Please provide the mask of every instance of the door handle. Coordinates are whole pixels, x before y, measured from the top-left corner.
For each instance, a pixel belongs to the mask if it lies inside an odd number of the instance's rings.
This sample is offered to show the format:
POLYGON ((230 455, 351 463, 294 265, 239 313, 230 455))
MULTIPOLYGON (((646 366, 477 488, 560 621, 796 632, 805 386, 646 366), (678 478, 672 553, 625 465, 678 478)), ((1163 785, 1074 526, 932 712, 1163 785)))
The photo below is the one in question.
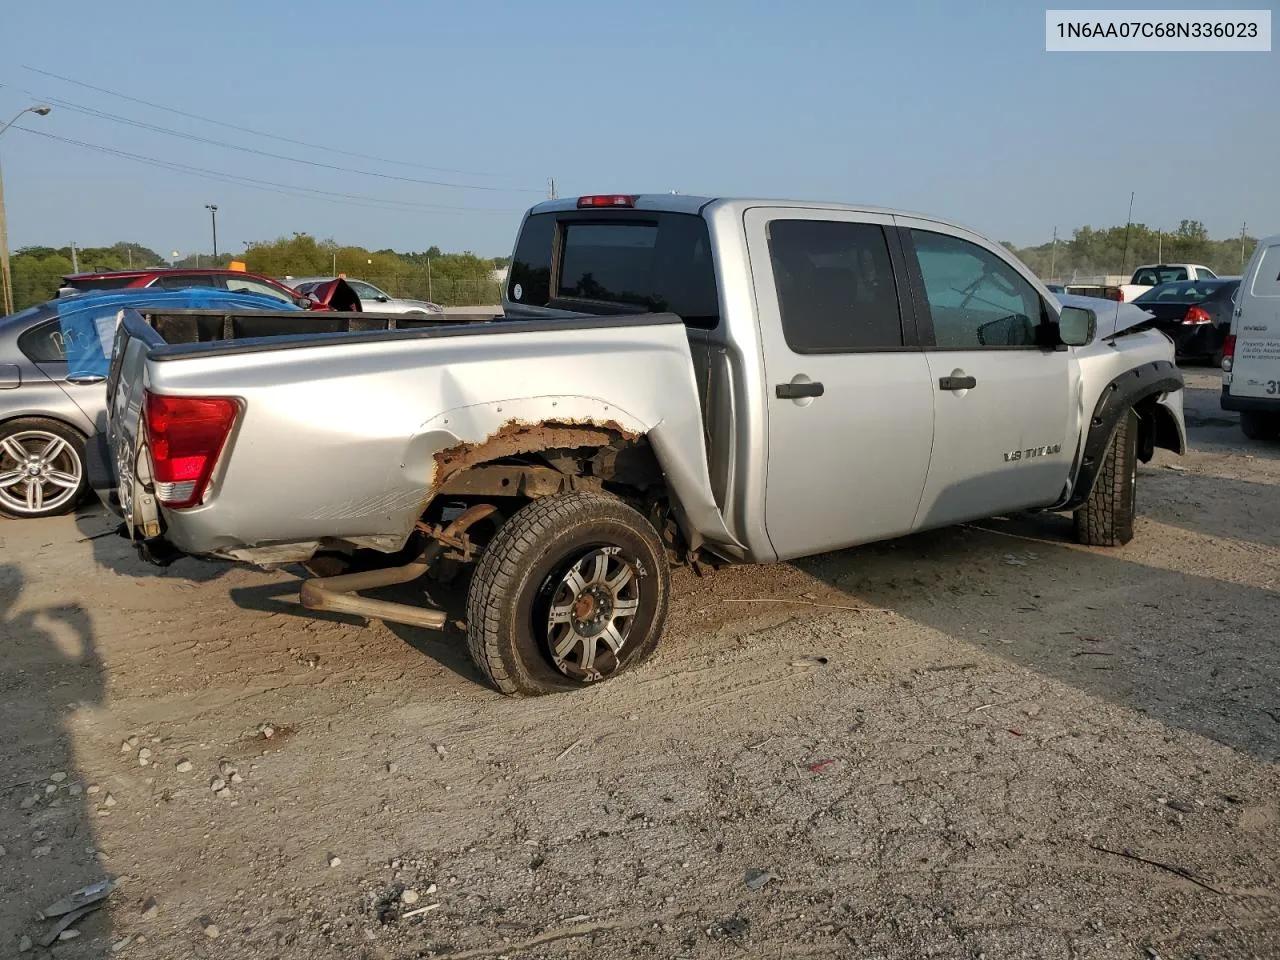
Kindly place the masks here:
POLYGON ((792 382, 776 384, 776 398, 781 399, 795 399, 821 397, 824 393, 824 385, 820 382, 792 382))
POLYGON ((77 385, 91 385, 105 382, 107 377, 100 375, 83 375, 81 376, 70 376, 66 378, 68 382, 77 385))
POLYGON ((947 376, 939 378, 939 389, 942 391, 950 391, 970 389, 976 387, 976 379, 971 376, 947 376))

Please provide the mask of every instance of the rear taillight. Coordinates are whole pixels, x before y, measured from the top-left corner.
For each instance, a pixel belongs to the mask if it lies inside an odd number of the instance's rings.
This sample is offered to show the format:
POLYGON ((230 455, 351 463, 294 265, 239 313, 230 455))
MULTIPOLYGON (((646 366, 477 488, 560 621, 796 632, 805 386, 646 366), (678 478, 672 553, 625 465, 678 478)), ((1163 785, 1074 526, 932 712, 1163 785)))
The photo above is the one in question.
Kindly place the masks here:
POLYGON ((1124 302, 1124 293, 1119 287, 1112 287, 1105 290, 1105 294, 1106 298, 1120 302, 1124 302))
POLYGON ((1182 322, 1185 325, 1199 325, 1212 323, 1212 317, 1202 308, 1198 306, 1191 306, 1187 312, 1182 322))
POLYGON ((194 506, 202 500, 218 458, 233 427, 239 410, 239 404, 232 398, 167 396, 147 392, 145 396, 145 423, 157 498, 168 508, 182 508, 194 506))
POLYGON ((578 197, 577 208, 634 208, 637 199, 636 195, 590 195, 578 197))
POLYGON ((1236 336, 1233 334, 1228 334, 1225 338, 1223 346, 1223 357, 1221 367, 1224 372, 1229 372, 1232 370, 1235 347, 1236 347, 1236 336))

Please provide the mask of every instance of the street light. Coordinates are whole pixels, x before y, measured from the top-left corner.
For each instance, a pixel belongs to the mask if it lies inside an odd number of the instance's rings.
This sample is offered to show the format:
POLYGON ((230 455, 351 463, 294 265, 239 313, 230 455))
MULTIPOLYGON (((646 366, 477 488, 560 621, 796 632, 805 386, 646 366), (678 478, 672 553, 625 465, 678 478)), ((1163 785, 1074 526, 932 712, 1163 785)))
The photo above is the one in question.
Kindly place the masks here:
POLYGON ((212 204, 206 204, 205 208, 211 211, 213 248, 213 257, 216 264, 218 254, 217 247, 216 215, 218 207, 212 204))
MULTIPOLYGON (((7 234, 7 222, 4 199, 2 174, 0 174, 0 284, 3 288, 3 300, 2 307, 4 315, 14 313, 11 275, 7 234)), ((27 112, 42 116, 49 114, 52 108, 46 103, 27 107, 20 111, 9 121, 0 128, 0 136, 27 112)))

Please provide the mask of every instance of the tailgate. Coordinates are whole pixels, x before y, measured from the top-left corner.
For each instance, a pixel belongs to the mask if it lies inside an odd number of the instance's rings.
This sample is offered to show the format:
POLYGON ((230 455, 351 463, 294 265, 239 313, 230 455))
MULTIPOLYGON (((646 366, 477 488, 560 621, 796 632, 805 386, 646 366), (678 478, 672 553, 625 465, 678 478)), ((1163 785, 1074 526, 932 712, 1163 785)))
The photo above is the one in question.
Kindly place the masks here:
POLYGON ((153 538, 161 534, 158 506, 151 490, 149 460, 146 454, 142 420, 147 354, 152 347, 163 345, 164 341, 136 310, 126 308, 122 322, 117 327, 107 385, 107 446, 106 467, 113 472, 116 486, 115 501, 130 537, 153 538))

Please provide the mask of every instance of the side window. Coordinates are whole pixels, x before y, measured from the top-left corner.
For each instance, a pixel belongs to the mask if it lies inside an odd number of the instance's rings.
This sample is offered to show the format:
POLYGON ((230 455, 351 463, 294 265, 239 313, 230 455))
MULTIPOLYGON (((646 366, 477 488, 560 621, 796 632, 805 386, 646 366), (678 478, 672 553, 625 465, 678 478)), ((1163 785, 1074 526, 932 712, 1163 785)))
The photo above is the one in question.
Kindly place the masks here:
POLYGON ((180 289, 194 287, 222 287, 221 282, 210 275, 178 275, 174 276, 162 275, 150 286, 163 289, 180 289))
POLYGON ((1030 283, 1000 257, 976 244, 951 236, 913 229, 911 233, 924 284, 937 346, 942 348, 969 349, 1034 346, 1041 317, 1040 298, 1030 283))
POLYGON ((546 213, 528 217, 522 228, 509 273, 508 297, 513 302, 544 307, 551 298, 550 284, 552 256, 555 238, 556 218, 554 214, 546 213))
POLYGON ((91 309, 80 309, 38 325, 23 333, 18 340, 19 349, 33 362, 38 364, 67 363, 69 376, 96 375, 106 376, 109 366, 109 357, 116 326, 116 311, 112 309, 105 310, 100 309, 96 312, 91 309))
POLYGON ((360 299, 365 300, 373 300, 380 296, 384 296, 383 292, 377 288, 369 284, 362 281, 348 279, 347 282, 355 291, 360 299))
POLYGON ((60 324, 57 320, 50 320, 27 331, 20 336, 18 343, 22 352, 34 363, 52 363, 65 362, 67 358, 66 343, 60 324))
POLYGON ((240 292, 265 296, 283 302, 293 302, 285 294, 267 284, 247 278, 227 276, 225 280, 227 289, 232 292, 240 292))
POLYGON ((783 334, 789 347, 797 353, 857 352, 898 347, 904 345, 897 289, 884 230, 876 224, 796 219, 771 221, 768 230, 768 243, 779 304, 783 334))

